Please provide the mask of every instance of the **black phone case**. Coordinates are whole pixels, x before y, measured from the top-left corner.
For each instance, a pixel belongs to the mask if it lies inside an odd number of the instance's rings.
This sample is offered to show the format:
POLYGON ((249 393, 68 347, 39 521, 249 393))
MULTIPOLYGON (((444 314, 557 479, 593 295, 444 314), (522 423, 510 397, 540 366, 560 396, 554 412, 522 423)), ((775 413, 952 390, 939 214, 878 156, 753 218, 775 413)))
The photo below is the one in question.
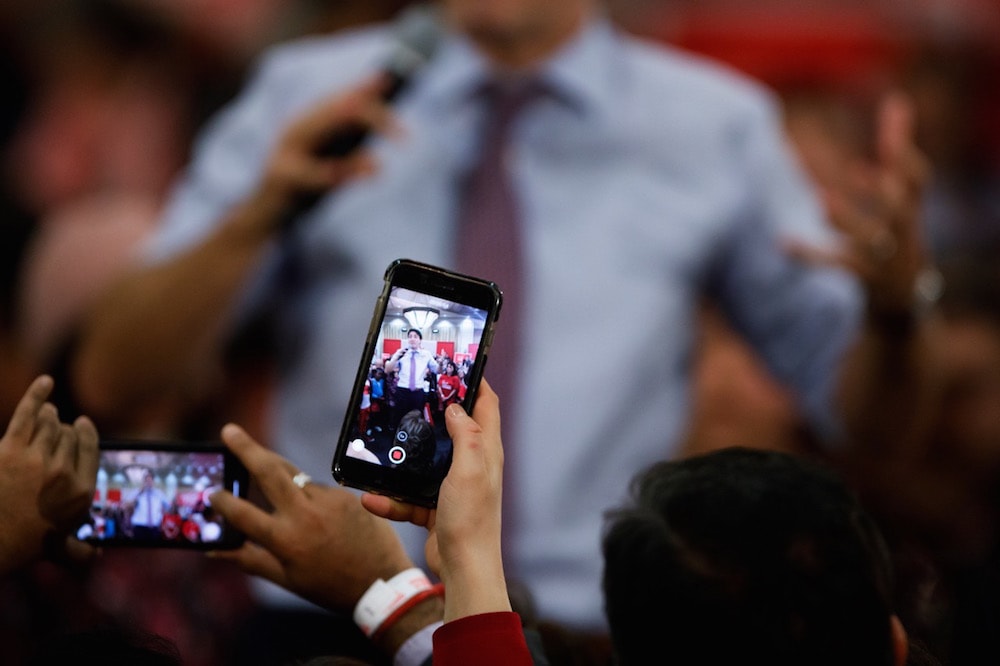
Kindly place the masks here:
POLYGON ((99 547, 167 548, 206 551, 238 548, 245 540, 244 535, 225 523, 212 509, 207 497, 209 490, 224 489, 246 498, 250 478, 247 469, 221 442, 190 442, 130 439, 100 441, 101 462, 98 490, 92 503, 90 517, 77 531, 78 538, 99 547), (146 469, 160 480, 154 487, 169 504, 169 509, 163 511, 158 534, 148 525, 136 525, 134 501, 141 489, 140 479, 146 469), (203 541, 203 535, 216 534, 213 525, 218 527, 218 537, 203 541), (102 489, 100 481, 102 472, 108 475, 102 489))
MULTIPOLYGON (((502 293, 497 285, 490 281, 407 259, 398 259, 385 270, 383 289, 377 300, 331 467, 333 477, 340 484, 392 497, 405 502, 432 507, 436 505, 438 489, 450 463, 450 439, 445 454, 440 448, 434 452, 442 460, 434 470, 426 473, 415 472, 403 463, 395 465, 390 461, 379 464, 356 459, 347 454, 348 447, 358 436, 356 429, 358 412, 378 339, 387 314, 391 294, 396 287, 453 304, 456 309, 471 308, 484 314, 482 334, 470 373, 466 378, 467 388, 463 406, 470 414, 483 374, 502 304, 502 293)), ((396 438, 406 433, 404 427, 395 431, 396 438)))

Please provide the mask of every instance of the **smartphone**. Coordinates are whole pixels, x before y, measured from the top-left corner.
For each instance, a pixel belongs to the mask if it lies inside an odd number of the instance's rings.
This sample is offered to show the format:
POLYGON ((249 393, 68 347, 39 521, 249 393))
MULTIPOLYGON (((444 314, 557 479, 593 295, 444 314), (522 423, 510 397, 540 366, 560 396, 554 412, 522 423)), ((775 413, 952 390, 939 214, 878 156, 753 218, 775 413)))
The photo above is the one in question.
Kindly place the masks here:
POLYGON ((76 531, 76 538, 98 546, 126 546, 209 550, 237 548, 245 538, 212 509, 209 495, 220 490, 227 490, 236 496, 246 498, 249 478, 246 468, 221 442, 184 442, 137 440, 105 440, 100 442, 100 453, 97 486, 88 518, 76 531))
POLYGON ((444 409, 455 401, 471 414, 502 304, 502 292, 493 282, 406 259, 398 259, 385 270, 383 290, 378 297, 332 464, 332 475, 338 483, 423 506, 436 507, 438 489, 451 464, 452 443, 444 423, 444 409))

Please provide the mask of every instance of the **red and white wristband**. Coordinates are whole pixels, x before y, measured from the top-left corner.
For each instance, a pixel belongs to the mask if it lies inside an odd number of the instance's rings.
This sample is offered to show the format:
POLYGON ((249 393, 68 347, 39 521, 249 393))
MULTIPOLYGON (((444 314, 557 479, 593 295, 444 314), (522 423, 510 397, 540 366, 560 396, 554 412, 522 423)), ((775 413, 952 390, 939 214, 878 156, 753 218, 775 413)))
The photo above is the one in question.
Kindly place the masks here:
POLYGON ((427 598, 443 595, 443 584, 433 585, 424 572, 418 568, 411 568, 397 574, 388 580, 377 579, 362 596, 355 607, 353 614, 354 621, 368 638, 374 638, 390 626, 406 612, 427 598))

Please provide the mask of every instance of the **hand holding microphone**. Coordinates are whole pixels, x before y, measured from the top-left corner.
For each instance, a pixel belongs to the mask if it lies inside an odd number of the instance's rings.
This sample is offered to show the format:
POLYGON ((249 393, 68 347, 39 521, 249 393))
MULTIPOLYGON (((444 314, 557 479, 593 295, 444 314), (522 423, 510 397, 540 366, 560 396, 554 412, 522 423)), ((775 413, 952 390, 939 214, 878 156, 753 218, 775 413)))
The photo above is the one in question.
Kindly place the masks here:
POLYGON ((439 42, 441 30, 436 11, 429 7, 419 6, 402 13, 397 23, 396 40, 382 70, 351 91, 330 98, 300 118, 285 131, 270 158, 264 180, 264 188, 278 201, 285 201, 282 229, 290 226, 332 188, 352 177, 369 175, 376 170, 372 156, 359 149, 373 131, 392 132, 393 125, 388 106, 405 89, 415 72, 429 60, 439 42))
MULTIPOLYGON (((407 86, 415 73, 431 58, 441 37, 441 27, 435 10, 427 6, 417 6, 401 14, 397 22, 397 41, 394 49, 389 55, 379 78, 380 86, 378 91, 381 102, 385 105, 394 101, 407 86)), ((365 141, 371 132, 372 126, 363 122, 342 127, 324 140, 316 149, 317 156, 343 157, 352 153, 365 141)))
POLYGON ((380 97, 381 80, 372 77, 353 90, 331 97, 299 118, 284 131, 269 159, 261 188, 277 200, 296 202, 292 207, 297 214, 301 214, 321 196, 347 179, 372 173, 375 166, 370 156, 359 150, 333 158, 318 154, 318 148, 331 133, 331 128, 355 128, 360 127, 382 129, 391 127, 388 111, 380 97))

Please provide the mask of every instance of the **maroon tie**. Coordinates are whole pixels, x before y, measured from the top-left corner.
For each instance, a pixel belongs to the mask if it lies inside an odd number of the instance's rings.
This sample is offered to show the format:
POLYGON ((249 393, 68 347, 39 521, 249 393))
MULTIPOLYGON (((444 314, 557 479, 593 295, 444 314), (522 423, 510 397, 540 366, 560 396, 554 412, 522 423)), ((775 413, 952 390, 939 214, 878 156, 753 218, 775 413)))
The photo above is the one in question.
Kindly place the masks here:
POLYGON ((484 375, 500 398, 505 459, 504 530, 506 535, 515 517, 509 507, 513 496, 513 459, 517 445, 512 436, 518 416, 515 412, 517 387, 514 380, 521 360, 523 328, 522 319, 525 299, 520 201, 512 186, 507 142, 509 129, 519 110, 540 96, 542 89, 538 82, 522 82, 518 86, 485 85, 480 94, 486 111, 478 159, 467 176, 458 218, 457 265, 459 271, 495 281, 503 292, 503 305, 484 375))
POLYGON ((539 95, 541 87, 535 82, 522 82, 515 86, 502 86, 496 83, 487 84, 480 93, 486 112, 478 160, 467 176, 458 220, 457 265, 460 271, 495 281, 503 292, 503 305, 485 376, 502 401, 504 421, 511 425, 515 393, 514 378, 520 355, 522 328, 521 318, 524 304, 522 234, 519 201, 511 183, 506 146, 509 128, 518 111, 539 95))

